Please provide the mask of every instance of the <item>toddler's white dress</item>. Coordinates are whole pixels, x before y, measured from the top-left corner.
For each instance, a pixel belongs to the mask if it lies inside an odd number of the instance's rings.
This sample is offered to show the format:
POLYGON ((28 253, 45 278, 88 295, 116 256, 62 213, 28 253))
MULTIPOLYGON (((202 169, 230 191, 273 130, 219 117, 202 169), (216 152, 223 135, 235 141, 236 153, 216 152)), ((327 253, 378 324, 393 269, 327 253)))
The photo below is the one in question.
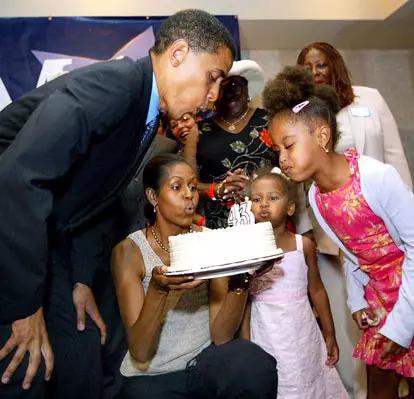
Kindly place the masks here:
POLYGON ((277 399, 349 399, 348 395, 335 368, 330 368, 325 365, 327 357, 326 347, 322 335, 311 308, 307 295, 308 279, 308 268, 305 261, 302 237, 296 234, 296 250, 286 253, 281 263, 275 264, 272 270, 252 281, 250 292, 252 301, 251 316, 251 340, 256 343, 277 359, 278 391, 277 399))

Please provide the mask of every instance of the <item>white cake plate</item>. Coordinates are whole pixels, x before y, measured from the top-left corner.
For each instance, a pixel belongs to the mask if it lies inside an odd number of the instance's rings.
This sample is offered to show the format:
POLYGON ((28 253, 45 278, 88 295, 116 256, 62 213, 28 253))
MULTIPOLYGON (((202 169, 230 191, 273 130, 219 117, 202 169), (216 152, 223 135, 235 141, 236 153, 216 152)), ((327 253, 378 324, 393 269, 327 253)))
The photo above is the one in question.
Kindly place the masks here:
POLYGON ((164 274, 168 276, 193 275, 195 279, 208 279, 234 275, 257 270, 270 260, 277 260, 283 258, 284 254, 282 251, 273 255, 241 261, 226 264, 209 266, 205 266, 200 269, 195 270, 189 269, 177 271, 168 271, 164 274))

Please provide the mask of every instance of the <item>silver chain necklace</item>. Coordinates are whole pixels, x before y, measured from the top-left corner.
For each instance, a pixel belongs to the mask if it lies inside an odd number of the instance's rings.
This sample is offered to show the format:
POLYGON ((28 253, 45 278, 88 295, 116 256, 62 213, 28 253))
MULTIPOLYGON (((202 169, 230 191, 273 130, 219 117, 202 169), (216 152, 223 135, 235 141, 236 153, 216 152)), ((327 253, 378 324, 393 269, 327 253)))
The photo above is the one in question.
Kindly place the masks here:
POLYGON ((247 109, 242 115, 240 118, 232 122, 230 122, 220 116, 220 120, 228 126, 228 130, 232 131, 232 132, 236 130, 236 125, 242 121, 248 113, 249 112, 249 108, 247 108, 247 109))
MULTIPOLYGON (((169 250, 158 237, 155 231, 154 226, 151 226, 151 232, 156 242, 164 251, 168 253, 170 252, 169 250)), ((192 224, 191 226, 190 224, 188 233, 192 233, 193 231, 192 224)))

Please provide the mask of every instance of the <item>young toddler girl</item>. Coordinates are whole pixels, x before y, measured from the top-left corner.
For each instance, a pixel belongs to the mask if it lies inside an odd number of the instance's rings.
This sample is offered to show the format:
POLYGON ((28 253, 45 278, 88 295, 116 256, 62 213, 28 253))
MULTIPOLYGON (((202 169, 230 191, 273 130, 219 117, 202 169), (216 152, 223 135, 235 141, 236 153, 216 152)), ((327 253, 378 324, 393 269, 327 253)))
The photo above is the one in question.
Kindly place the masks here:
POLYGON ((293 233, 286 228, 286 219, 294 213, 295 207, 292 197, 295 191, 295 186, 280 174, 266 173, 258 176, 252 183, 251 190, 252 211, 257 222, 270 221, 274 229, 277 246, 283 249, 286 253, 281 263, 276 263, 268 273, 254 279, 250 286, 251 308, 246 311, 242 331, 243 336, 252 340, 277 359, 278 379, 278 399, 336 399, 349 398, 334 367, 339 355, 328 297, 320 277, 316 261, 315 246, 310 239, 293 233), (322 335, 308 299, 308 292, 319 316, 323 331, 322 335))

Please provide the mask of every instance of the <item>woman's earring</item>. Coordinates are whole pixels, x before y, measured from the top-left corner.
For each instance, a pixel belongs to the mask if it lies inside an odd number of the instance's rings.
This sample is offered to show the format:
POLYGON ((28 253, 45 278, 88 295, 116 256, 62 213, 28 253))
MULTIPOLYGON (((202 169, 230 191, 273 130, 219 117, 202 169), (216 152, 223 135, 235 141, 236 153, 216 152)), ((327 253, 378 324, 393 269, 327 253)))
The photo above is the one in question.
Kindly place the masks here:
POLYGON ((322 151, 326 152, 324 153, 329 153, 329 149, 324 146, 321 145, 320 147, 322 151))
POLYGON ((156 204, 153 209, 153 212, 156 213, 157 211, 156 207, 158 206, 156 204))

